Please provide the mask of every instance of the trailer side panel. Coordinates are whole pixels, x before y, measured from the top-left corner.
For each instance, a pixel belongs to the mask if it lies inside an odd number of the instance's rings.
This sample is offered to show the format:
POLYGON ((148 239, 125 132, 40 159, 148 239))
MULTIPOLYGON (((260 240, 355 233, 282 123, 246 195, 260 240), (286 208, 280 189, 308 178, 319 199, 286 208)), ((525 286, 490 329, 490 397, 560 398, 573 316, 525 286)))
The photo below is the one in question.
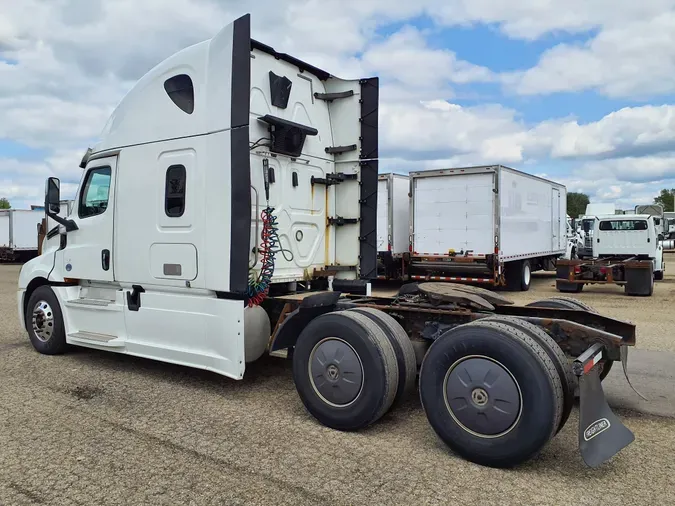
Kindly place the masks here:
POLYGON ((37 228, 41 221, 45 216, 44 211, 40 210, 14 210, 12 217, 12 246, 14 250, 37 250, 37 228))
POLYGON ((562 254, 565 252, 564 233, 564 218, 566 214, 561 207, 564 196, 564 187, 548 181, 505 168, 500 169, 500 256, 505 261, 523 258, 562 254))

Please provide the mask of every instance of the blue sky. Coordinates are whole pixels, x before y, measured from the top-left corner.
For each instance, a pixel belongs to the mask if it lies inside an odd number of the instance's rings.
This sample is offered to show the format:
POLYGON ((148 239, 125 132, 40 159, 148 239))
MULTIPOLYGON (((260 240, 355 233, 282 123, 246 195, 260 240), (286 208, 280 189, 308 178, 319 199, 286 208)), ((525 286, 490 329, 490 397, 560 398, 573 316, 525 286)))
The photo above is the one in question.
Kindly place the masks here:
POLYGON ((98 134, 118 100, 143 73, 176 50, 209 37, 239 14, 251 12, 254 37, 343 77, 381 76, 380 149, 382 171, 402 171, 497 162, 566 183, 569 191, 585 191, 593 201, 614 202, 620 209, 651 201, 661 188, 675 186, 675 67, 671 52, 675 44, 675 0, 626 1, 582 0, 545 4, 531 0, 421 0, 417 5, 389 0, 364 0, 347 4, 336 0, 302 0, 239 2, 232 0, 70 0, 61 3, 25 0, 3 6, 0 28, 0 196, 7 196, 16 208, 40 202, 45 176, 61 176, 65 195, 74 193, 81 171, 77 166, 84 150, 98 134), (118 25, 141 38, 123 34, 118 25))

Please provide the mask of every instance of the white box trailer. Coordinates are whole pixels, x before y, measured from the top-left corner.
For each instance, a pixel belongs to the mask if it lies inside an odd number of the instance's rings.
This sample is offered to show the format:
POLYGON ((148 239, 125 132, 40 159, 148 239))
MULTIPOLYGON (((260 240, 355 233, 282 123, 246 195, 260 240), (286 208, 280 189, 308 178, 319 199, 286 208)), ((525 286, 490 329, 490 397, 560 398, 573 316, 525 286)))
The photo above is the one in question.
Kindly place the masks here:
POLYGON ((566 253, 566 189, 564 185, 500 165, 493 165, 410 172, 412 250, 410 270, 411 278, 419 280, 428 279, 461 282, 483 283, 518 290, 529 290, 531 272, 538 270, 553 270, 555 260, 566 253))
POLYGON ((45 215, 44 210, 30 210, 10 209, 0 211, 0 261, 14 261, 37 254, 38 228, 41 221, 45 215))
POLYGON ((405 255, 409 254, 409 217, 410 213, 409 184, 409 177, 405 175, 390 173, 378 175, 377 217, 378 279, 399 278, 405 255))

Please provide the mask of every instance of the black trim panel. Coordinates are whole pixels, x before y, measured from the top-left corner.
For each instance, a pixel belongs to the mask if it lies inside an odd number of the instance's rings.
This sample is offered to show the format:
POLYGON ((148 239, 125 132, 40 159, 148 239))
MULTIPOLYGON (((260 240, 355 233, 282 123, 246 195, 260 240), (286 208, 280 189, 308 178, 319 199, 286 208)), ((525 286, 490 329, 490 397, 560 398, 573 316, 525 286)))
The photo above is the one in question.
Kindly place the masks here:
POLYGON ((360 133, 361 141, 360 163, 361 177, 360 200, 360 271, 359 278, 364 279, 375 279, 377 275, 377 201, 378 167, 379 89, 379 79, 375 77, 361 80, 361 129, 360 133))
POLYGON ((230 189, 231 205, 230 266, 230 283, 229 292, 246 294, 248 286, 248 261, 250 239, 251 219, 249 129, 250 77, 251 68, 250 57, 250 15, 248 14, 234 21, 233 26, 233 36, 231 92, 231 129, 230 133, 231 171, 231 185, 230 189))
POLYGON ((255 49, 271 55, 278 59, 285 61, 293 65, 297 66, 299 70, 303 72, 306 71, 314 75, 321 80, 326 80, 332 77, 331 74, 294 57, 284 53, 278 53, 270 46, 258 41, 251 39, 251 49, 255 49))

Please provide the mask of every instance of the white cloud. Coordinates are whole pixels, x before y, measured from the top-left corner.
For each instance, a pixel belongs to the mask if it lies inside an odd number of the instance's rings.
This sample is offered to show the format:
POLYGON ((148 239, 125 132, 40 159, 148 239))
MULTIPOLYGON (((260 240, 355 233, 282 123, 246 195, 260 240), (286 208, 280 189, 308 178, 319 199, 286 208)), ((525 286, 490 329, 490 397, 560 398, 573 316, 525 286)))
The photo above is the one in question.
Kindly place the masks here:
MULTIPOLYGON (((545 52, 535 67, 522 72, 516 72, 504 75, 503 80, 509 89, 524 95, 582 91, 592 89, 610 97, 635 97, 642 98, 657 94, 672 93, 675 89, 675 61, 673 49, 675 45, 675 12, 670 11, 647 19, 639 18, 603 30, 594 38, 583 45, 561 44, 545 52)), ((635 6, 645 3, 635 2, 635 6)))
POLYGON ((651 18, 674 7, 675 0, 650 0, 646 2, 636 2, 632 0, 568 0, 564 2, 549 0, 450 0, 438 3, 434 9, 430 9, 430 14, 448 25, 474 23, 498 24, 503 32, 514 38, 535 39, 549 33, 565 32, 577 33, 604 27, 616 27, 631 21, 651 18))
POLYGON ((369 46, 362 59, 364 69, 377 74, 386 79, 393 79, 406 86, 416 90, 423 89, 444 90, 449 83, 467 83, 493 80, 494 76, 490 70, 458 59, 454 52, 444 49, 432 49, 428 47, 423 34, 414 27, 406 26, 398 32, 389 37, 385 41, 369 46))

